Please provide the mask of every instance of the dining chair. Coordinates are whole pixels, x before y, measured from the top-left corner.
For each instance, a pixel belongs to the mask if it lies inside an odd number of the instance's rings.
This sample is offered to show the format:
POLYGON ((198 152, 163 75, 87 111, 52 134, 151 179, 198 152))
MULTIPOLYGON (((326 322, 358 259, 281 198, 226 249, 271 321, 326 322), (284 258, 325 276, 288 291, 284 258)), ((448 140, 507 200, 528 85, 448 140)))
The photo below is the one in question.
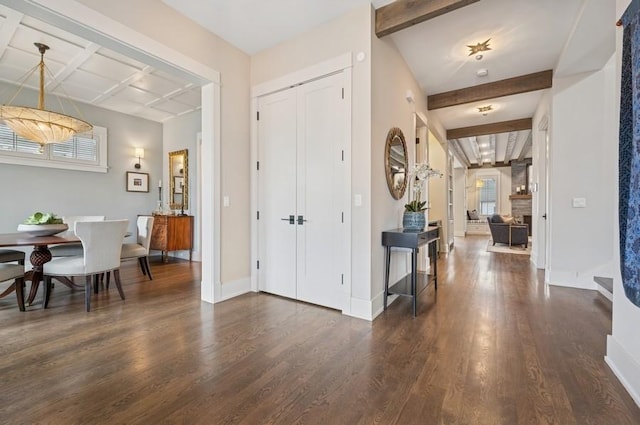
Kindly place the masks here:
POLYGON ((24 293, 24 275, 25 273, 24 264, 12 264, 2 263, 0 266, 0 282, 15 280, 12 284, 15 288, 19 310, 21 311, 25 311, 24 293))
POLYGON ((18 264, 24 265, 25 259, 25 252, 23 251, 8 249, 0 249, 0 263, 18 262, 18 264))
MULTIPOLYGON (((71 244, 67 244, 53 245, 48 248, 51 253, 52 257, 60 257, 77 256, 82 255, 82 243, 73 243, 71 244)), ((63 223, 67 224, 70 231, 74 232, 75 222, 101 221, 105 221, 105 216, 63 216, 62 219, 63 223)))
MULTIPOLYGON (((24 251, 9 249, 0 249, 0 263, 11 263, 16 262, 24 268, 25 260, 25 253, 24 251)), ((13 283, 0 294, 0 299, 8 295, 15 290, 15 283, 13 283)), ((24 288, 24 281, 23 286, 24 288)))
POLYGON ((85 311, 90 312, 90 304, 92 280, 97 287, 98 274, 113 271, 115 283, 121 298, 125 299, 121 284, 119 273, 121 248, 122 242, 128 226, 128 220, 124 220, 86 221, 79 221, 75 223, 75 232, 82 244, 83 254, 79 256, 53 258, 50 262, 44 264, 45 287, 43 308, 47 308, 52 286, 52 277, 59 276, 76 277, 85 276, 85 311))
MULTIPOLYGON (((154 280, 151 273, 149 261, 149 251, 154 221, 154 216, 139 216, 137 220, 137 243, 126 243, 122 244, 121 253, 121 260, 138 259, 141 270, 144 276, 148 276, 150 280, 154 280)), ((108 287, 108 279, 107 281, 107 289, 108 287)))

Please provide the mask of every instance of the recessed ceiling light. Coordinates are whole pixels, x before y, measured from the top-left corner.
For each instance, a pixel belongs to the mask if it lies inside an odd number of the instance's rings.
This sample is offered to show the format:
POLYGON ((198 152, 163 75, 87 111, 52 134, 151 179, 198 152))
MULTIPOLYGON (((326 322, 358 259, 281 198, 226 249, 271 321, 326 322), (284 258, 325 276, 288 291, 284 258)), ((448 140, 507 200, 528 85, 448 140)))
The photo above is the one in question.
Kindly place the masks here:
MULTIPOLYGON (((487 39, 485 42, 474 44, 476 45, 467 45, 467 46, 470 50, 469 56, 471 56, 478 53, 490 50, 493 50, 489 47, 489 43, 491 39, 487 39)), ((483 55, 478 55, 481 60, 482 56, 483 55)), ((479 60, 477 56, 476 55, 476 59, 479 60)))

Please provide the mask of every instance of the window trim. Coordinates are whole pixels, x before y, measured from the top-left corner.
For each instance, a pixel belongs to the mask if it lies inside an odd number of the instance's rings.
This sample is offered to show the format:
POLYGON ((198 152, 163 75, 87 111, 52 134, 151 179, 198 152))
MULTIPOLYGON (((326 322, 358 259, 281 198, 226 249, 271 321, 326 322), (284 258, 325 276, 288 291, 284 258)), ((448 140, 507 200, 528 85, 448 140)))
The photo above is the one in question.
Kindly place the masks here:
MULTIPOLYGON (((93 126, 93 136, 97 141, 97 163, 90 163, 74 159, 56 158, 51 158, 48 152, 40 158, 18 153, 5 151, 0 151, 0 163, 7 164, 60 169, 104 173, 108 172, 107 153, 107 130, 105 127, 93 126)), ((44 148, 49 150, 48 145, 44 148)))
MULTIPOLYGON (((478 180, 487 179, 491 178, 495 180, 496 184, 496 198, 494 214, 499 214, 501 203, 500 180, 500 172, 484 171, 486 172, 477 173, 475 177, 476 181, 478 180)), ((476 192, 476 203, 475 207, 481 216, 487 217, 489 215, 481 214, 480 197, 480 193, 481 189, 477 187, 476 192)))

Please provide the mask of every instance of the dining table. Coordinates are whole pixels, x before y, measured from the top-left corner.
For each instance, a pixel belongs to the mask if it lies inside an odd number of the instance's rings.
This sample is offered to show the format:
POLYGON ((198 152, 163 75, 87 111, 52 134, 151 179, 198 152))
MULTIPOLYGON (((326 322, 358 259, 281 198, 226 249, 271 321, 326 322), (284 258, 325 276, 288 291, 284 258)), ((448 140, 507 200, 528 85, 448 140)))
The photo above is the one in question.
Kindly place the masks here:
MULTIPOLYGON (((8 233, 0 234, 0 248, 7 247, 33 246, 33 250, 30 256, 30 261, 33 269, 25 273, 25 280, 29 280, 32 282, 29 294, 26 301, 26 305, 30 305, 34 300, 38 290, 40 282, 43 280, 43 265, 52 260, 52 255, 48 248, 51 245, 78 243, 80 240, 73 231, 67 231, 49 236, 32 236, 24 232, 8 233)), ((82 289, 85 287, 75 284, 70 278, 56 277, 56 280, 73 289, 82 289)), ((1 294, 0 297, 6 296, 15 290, 15 283, 14 283, 1 294)))

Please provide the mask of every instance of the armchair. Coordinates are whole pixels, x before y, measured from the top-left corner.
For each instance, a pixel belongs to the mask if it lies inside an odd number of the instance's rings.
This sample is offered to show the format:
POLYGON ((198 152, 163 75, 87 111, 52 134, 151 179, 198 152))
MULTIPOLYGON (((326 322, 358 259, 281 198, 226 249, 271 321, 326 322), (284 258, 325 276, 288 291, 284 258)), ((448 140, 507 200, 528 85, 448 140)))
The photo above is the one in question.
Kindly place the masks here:
POLYGON ((492 237, 493 245, 500 243, 506 244, 510 246, 515 245, 523 245, 526 249, 528 246, 528 224, 509 224, 504 222, 501 216, 495 214, 487 219, 492 237))

